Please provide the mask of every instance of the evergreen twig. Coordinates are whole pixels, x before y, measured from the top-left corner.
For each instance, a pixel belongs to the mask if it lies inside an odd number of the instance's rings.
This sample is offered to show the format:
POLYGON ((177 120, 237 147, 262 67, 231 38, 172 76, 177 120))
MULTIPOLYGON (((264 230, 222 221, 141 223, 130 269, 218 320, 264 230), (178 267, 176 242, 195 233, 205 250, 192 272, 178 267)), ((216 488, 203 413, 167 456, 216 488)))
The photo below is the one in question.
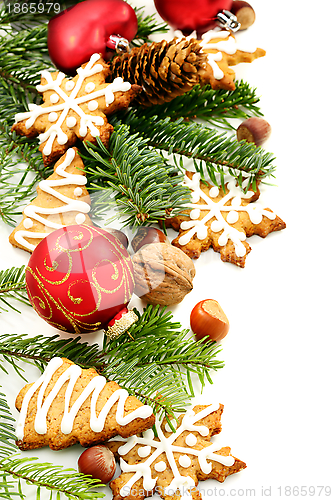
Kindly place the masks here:
MULTIPOLYGON (((226 132, 222 133, 198 123, 190 123, 181 118, 173 122, 169 117, 162 119, 158 116, 144 117, 135 110, 131 110, 122 116, 122 121, 128 125, 133 134, 137 133, 147 140, 147 145, 157 150, 173 156, 174 162, 180 170, 184 170, 183 165, 183 158, 189 158, 193 160, 195 168, 204 176, 205 169, 214 185, 222 184, 226 170, 238 180, 239 185, 245 192, 250 188, 256 190, 256 181, 272 175, 275 169, 272 163, 274 159, 273 155, 264 150, 244 141, 238 141, 232 137, 227 137, 226 132), (245 180, 245 188, 243 183, 245 180)), ((111 116, 111 123, 118 124, 119 116, 111 116)))
MULTIPOLYGON (((222 347, 213 342, 196 341, 192 338, 188 338, 188 330, 181 330, 181 324, 173 321, 172 313, 158 307, 147 306, 141 314, 136 310, 139 319, 128 331, 131 336, 124 334, 117 340, 110 341, 106 336, 102 349, 96 344, 90 345, 79 338, 62 339, 57 335, 46 338, 41 335, 31 338, 23 334, 17 335, 0 335, 0 357, 11 365, 23 379, 25 375, 19 361, 24 361, 35 365, 42 371, 53 356, 67 357, 84 368, 94 367, 100 374, 115 381, 146 404, 152 405, 156 413, 161 411, 163 415, 171 415, 175 412, 182 411, 188 403, 188 398, 194 395, 191 379, 191 375, 196 375, 201 385, 205 385, 206 381, 211 382, 210 372, 222 368, 224 364, 218 358, 222 347)), ((0 368, 6 372, 5 364, 1 363, 0 368)))
POLYGON ((6 499, 10 499, 15 495, 22 499, 26 498, 22 490, 22 482, 35 487, 36 493, 36 499, 44 498, 47 491, 47 498, 51 499, 55 498, 59 499, 61 494, 72 500, 92 500, 105 497, 104 493, 94 491, 91 489, 104 486, 101 482, 78 472, 74 469, 68 469, 48 463, 39 462, 36 457, 23 457, 17 453, 15 431, 13 424, 14 420, 11 415, 9 407, 4 394, 0 392, 0 489, 0 498, 6 499))
POLYGON ((135 37, 132 42, 131 42, 133 46, 139 46, 146 42, 149 42, 149 37, 152 35, 167 33, 169 29, 167 23, 158 23, 154 14, 153 15, 145 16, 143 12, 144 7, 134 7, 138 21, 138 29, 135 37))
MULTIPOLYGON (((0 303, 4 304, 8 307, 15 311, 19 312, 7 299, 14 299, 25 304, 30 305, 27 296, 26 292, 25 277, 25 266, 20 267, 13 267, 6 270, 0 271, 0 303)), ((0 305, 0 312, 8 310, 0 305)))
POLYGON ((196 86, 188 92, 168 102, 146 108, 138 108, 136 112, 137 116, 143 119, 151 118, 157 115, 165 117, 170 117, 173 121, 182 118, 189 120, 200 119, 212 125, 233 130, 236 128, 231 124, 230 119, 245 119, 251 116, 260 116, 262 114, 258 106, 259 98, 256 94, 256 89, 250 88, 249 84, 242 80, 235 82, 236 87, 234 91, 229 91, 222 89, 218 90, 214 90, 209 86, 202 87, 196 86))
POLYGON ((89 181, 88 188, 93 195, 94 214, 98 216, 106 210, 116 206, 118 214, 114 217, 124 216, 123 224, 135 227, 139 225, 156 223, 159 219, 181 212, 189 200, 189 190, 181 185, 182 177, 176 169, 166 162, 164 158, 155 151, 148 148, 145 140, 141 138, 136 134, 130 134, 127 125, 116 124, 115 129, 111 136, 108 150, 98 139, 98 145, 84 144, 85 149, 81 155, 86 166, 85 170, 89 181))

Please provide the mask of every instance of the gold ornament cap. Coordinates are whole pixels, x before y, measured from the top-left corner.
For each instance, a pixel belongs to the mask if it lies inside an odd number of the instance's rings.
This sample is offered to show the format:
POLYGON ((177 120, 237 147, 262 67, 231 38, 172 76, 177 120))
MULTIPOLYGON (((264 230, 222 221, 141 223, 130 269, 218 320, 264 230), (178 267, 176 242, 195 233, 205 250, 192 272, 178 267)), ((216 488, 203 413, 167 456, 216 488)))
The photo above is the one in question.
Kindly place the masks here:
MULTIPOLYGON (((110 321, 106 330, 105 331, 106 336, 115 341, 118 337, 124 333, 139 319, 137 315, 133 310, 129 310, 126 308, 124 308, 110 321)), ((130 334, 127 335, 131 336, 130 334)))

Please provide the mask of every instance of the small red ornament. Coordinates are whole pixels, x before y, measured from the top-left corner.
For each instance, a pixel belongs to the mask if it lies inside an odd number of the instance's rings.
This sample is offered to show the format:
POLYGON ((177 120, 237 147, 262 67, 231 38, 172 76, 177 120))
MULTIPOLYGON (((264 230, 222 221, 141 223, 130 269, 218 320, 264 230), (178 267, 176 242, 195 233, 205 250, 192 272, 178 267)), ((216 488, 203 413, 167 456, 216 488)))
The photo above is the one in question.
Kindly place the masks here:
POLYGON ((51 325, 61 330, 71 333, 88 333, 106 327, 110 320, 127 305, 131 298, 134 287, 134 279, 132 262, 126 249, 118 239, 108 232, 96 227, 81 225, 74 225, 59 229, 51 233, 41 241, 32 254, 26 270, 26 282, 29 299, 37 313, 51 325))
MULTIPOLYGON (((181 30, 186 35, 190 34, 192 31, 196 31, 200 34, 217 26, 217 18, 219 13, 222 13, 222 23, 225 16, 229 19, 233 0, 154 0, 156 9, 160 15, 172 28, 181 30)), ((225 25, 229 24, 226 18, 224 21, 225 25)), ((232 15, 232 25, 235 21, 232 15)), ((233 30, 236 30, 237 20, 233 30)), ((232 26, 228 27, 232 30, 232 26)))
POLYGON ((48 49, 51 60, 58 69, 69 75, 75 74, 76 69, 89 60, 90 56, 95 53, 100 53, 104 59, 108 59, 108 47, 113 51, 116 47, 115 34, 131 42, 137 31, 137 19, 134 9, 127 3, 122 0, 86 0, 66 9, 55 16, 48 23, 48 49))

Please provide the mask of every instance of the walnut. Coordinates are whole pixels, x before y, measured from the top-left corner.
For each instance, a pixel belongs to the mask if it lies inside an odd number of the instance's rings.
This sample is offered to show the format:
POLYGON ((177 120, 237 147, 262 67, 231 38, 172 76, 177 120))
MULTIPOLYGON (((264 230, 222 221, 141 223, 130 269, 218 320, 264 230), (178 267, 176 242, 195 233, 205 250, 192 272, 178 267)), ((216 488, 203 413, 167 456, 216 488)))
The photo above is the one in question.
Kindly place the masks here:
POLYGON ((141 248, 132 258, 134 270, 135 284, 135 293, 149 304, 170 305, 174 305, 180 303, 183 299, 193 288, 192 281, 195 275, 195 268, 191 259, 183 252, 179 249, 167 243, 151 243, 141 248))

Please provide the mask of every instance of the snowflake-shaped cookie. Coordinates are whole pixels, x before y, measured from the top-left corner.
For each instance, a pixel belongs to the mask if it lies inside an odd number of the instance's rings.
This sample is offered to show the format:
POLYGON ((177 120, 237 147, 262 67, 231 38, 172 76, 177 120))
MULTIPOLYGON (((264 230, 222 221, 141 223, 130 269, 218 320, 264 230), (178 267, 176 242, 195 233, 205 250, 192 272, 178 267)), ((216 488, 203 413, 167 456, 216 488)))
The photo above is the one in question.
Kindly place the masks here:
POLYGON ((160 494, 164 500, 178 500, 190 490, 193 499, 200 499, 201 495, 197 487, 198 481, 213 478, 223 482, 227 476, 235 473, 245 468, 246 464, 231 455, 230 448, 222 446, 219 434, 221 430, 221 416, 224 406, 217 403, 207 406, 196 406, 180 416, 178 425, 173 421, 176 432, 173 432, 166 420, 160 421, 156 420, 157 438, 152 429, 143 433, 141 437, 135 436, 124 439, 116 437, 106 444, 119 458, 122 474, 110 483, 115 500, 141 500, 155 492, 160 494))
MULTIPOLYGON (((192 202, 189 206, 190 210, 184 211, 185 215, 178 216, 166 222, 181 233, 172 243, 181 249, 191 258, 198 258, 202 252, 212 246, 214 250, 220 252, 222 261, 233 263, 240 267, 244 267, 246 256, 251 249, 245 238, 255 234, 265 238, 270 232, 285 229, 285 223, 268 208, 263 208, 260 203, 256 201, 259 196, 259 190, 255 193, 249 190, 244 194, 234 177, 226 173, 224 177, 225 188, 202 182, 200 173, 187 172, 185 177, 184 184, 189 187, 192 192, 192 202)), ((249 181, 245 178, 244 183, 249 181)))
POLYGON ((111 83, 105 83, 105 79, 110 74, 109 67, 98 54, 93 54, 88 62, 77 69, 77 75, 72 79, 66 78, 64 73, 43 71, 41 75, 41 84, 36 87, 39 92, 43 93, 43 105, 29 104, 29 111, 17 114, 12 129, 21 135, 32 137, 39 136, 40 150, 43 154, 44 164, 48 165, 64 154, 66 150, 74 144, 78 138, 85 141, 95 142, 97 136, 106 146, 113 128, 107 121, 106 116, 128 106, 132 99, 137 95, 141 88, 117 78, 111 83))

